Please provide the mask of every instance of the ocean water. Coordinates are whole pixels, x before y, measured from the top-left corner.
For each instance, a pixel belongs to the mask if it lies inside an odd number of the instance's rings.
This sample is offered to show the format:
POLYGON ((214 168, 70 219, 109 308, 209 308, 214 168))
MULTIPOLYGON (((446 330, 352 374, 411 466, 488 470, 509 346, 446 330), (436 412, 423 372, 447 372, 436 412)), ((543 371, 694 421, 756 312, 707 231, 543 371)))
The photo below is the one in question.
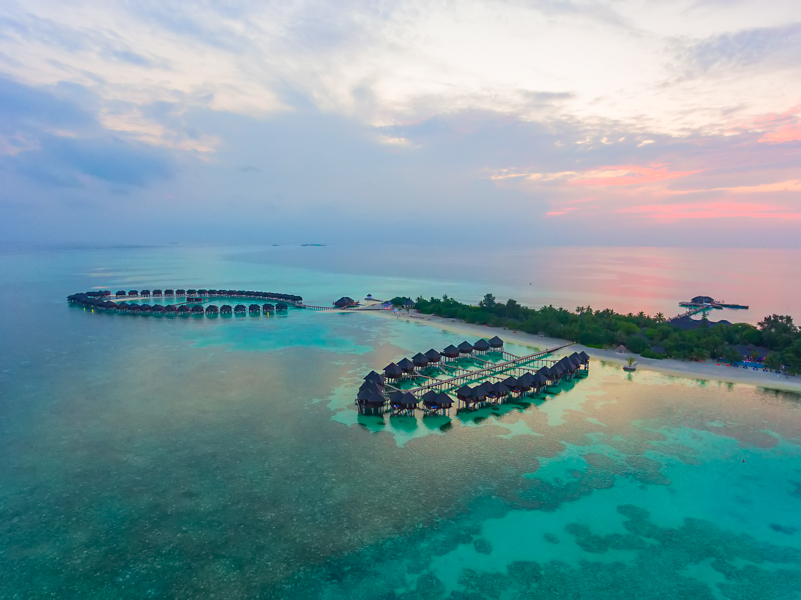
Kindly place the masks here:
POLYGON ((203 287, 260 289, 302 294, 311 303, 326 304, 341 296, 448 295, 473 302, 489 291, 529 303, 578 304, 668 313, 685 294, 703 293, 753 305, 747 314, 798 311, 798 253, 773 251, 751 257, 708 250, 693 259, 690 252, 564 249, 564 261, 550 269, 541 264, 544 250, 521 250, 505 261, 501 252, 429 248, 189 248, 175 247, 8 252, 0 258, 0 598, 450 598, 801 598, 801 399, 798 395, 740 385, 624 371, 593 360, 589 376, 536 403, 433 418, 358 417, 352 403, 361 377, 395 359, 462 340, 429 326, 371 314, 334 314, 290 309, 286 315, 226 318, 163 318, 99 314, 66 305, 65 295, 90 288, 203 287))

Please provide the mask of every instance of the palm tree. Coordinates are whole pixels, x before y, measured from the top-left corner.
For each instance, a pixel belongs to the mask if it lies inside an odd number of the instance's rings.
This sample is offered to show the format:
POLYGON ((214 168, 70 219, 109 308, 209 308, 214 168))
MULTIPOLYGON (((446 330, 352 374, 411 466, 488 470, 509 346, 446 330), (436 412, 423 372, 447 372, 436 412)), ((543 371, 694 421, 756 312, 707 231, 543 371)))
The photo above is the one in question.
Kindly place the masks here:
POLYGON ((661 323, 665 322, 665 318, 663 314, 664 313, 659 312, 655 315, 654 319, 657 323, 661 323))
POLYGON ((627 359, 627 363, 629 367, 633 366, 635 362, 635 358, 634 357, 630 357, 627 359))

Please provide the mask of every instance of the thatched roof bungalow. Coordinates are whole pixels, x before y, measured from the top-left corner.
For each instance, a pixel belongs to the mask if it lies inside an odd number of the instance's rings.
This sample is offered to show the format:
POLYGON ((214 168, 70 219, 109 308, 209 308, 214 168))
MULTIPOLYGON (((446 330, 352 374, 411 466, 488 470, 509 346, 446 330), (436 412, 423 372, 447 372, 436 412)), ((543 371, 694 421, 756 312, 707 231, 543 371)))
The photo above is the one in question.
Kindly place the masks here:
POLYGON ((398 366, 402 369, 404 373, 413 373, 415 366, 413 362, 406 357, 398 362, 398 366))
POLYGON ((423 353, 418 353, 412 357, 412 362, 416 368, 422 368, 426 367, 429 363, 428 359, 423 353))
POLYGON ((436 363, 440 362, 441 358, 441 354, 433 349, 431 349, 425 353, 426 358, 428 359, 429 363, 436 363))
POLYGON ((484 353, 490 350, 491 348, 490 344, 483 338, 476 341, 473 345, 474 350, 477 352, 484 353))
POLYGON ((208 316, 215 316, 219 314, 219 310, 217 306, 215 305, 209 305, 205 310, 205 314, 208 316))
POLYGON ((332 304, 336 307, 341 309, 357 305, 356 301, 349 297, 342 297, 336 301, 332 304))
POLYGON ((502 339, 497 336, 493 336, 488 342, 489 344, 493 350, 498 350, 503 348, 504 343, 502 339))
POLYGON ((460 353, 459 349, 452 345, 450 345, 443 349, 441 355, 449 359, 453 359, 458 357, 460 353))
POLYGON ((384 368, 384 374, 387 379, 396 379, 402 376, 403 370, 397 364, 393 362, 388 365, 384 368))

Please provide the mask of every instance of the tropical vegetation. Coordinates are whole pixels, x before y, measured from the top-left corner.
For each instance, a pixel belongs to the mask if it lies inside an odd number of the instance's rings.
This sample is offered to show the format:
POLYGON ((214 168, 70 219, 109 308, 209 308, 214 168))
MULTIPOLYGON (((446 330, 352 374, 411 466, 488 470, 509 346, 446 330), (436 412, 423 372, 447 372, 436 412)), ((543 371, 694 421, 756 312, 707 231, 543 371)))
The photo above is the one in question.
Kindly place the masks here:
POLYGON ((721 359, 733 362, 763 357, 766 367, 791 373, 801 372, 801 332, 790 316, 774 315, 766 317, 755 326, 746 323, 716 324, 706 320, 696 329, 684 329, 671 324, 661 312, 651 317, 643 312, 620 314, 610 309, 596 310, 589 306, 578 306, 575 311, 547 306, 537 309, 525 307, 513 299, 499 303, 492 294, 486 294, 477 306, 463 304, 445 295, 441 298, 417 298, 416 309, 421 313, 462 320, 468 323, 501 327, 578 342, 587 346, 598 348, 616 347, 622 345, 632 352, 648 358, 675 358, 689 360, 721 359))

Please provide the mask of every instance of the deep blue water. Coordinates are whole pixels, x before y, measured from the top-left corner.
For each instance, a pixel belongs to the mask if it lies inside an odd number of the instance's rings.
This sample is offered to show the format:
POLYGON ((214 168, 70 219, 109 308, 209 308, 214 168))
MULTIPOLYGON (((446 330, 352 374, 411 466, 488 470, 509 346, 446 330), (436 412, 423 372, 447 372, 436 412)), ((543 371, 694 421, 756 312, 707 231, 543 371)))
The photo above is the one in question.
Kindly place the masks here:
MULTIPOLYGON (((593 360, 589 377, 536 404, 436 418, 358 418, 351 402, 364 373, 417 351, 462 341, 432 327, 364 314, 329 314, 291 309, 285 316, 175 319, 96 314, 66 305, 65 295, 90 288, 205 287, 263 289, 301 294, 311 302, 325 304, 340 296, 449 295, 475 301, 488 291, 527 302, 611 304, 620 310, 668 310, 695 286, 723 288, 728 300, 750 302, 768 311, 798 314, 793 282, 773 283, 774 297, 761 298, 719 267, 729 259, 711 256, 715 275, 699 273, 699 264, 672 251, 639 253, 651 267, 621 252, 598 255, 568 248, 561 275, 541 266, 535 250, 515 254, 516 270, 497 252, 464 252, 458 249, 228 248, 165 248, 19 252, 0 256, 0 598, 688 598, 799 598, 801 579, 801 400, 796 395, 744 386, 621 371, 593 360), (538 289, 519 277, 527 268, 538 289)), ((774 255, 765 279, 797 269, 792 253, 774 255)))

